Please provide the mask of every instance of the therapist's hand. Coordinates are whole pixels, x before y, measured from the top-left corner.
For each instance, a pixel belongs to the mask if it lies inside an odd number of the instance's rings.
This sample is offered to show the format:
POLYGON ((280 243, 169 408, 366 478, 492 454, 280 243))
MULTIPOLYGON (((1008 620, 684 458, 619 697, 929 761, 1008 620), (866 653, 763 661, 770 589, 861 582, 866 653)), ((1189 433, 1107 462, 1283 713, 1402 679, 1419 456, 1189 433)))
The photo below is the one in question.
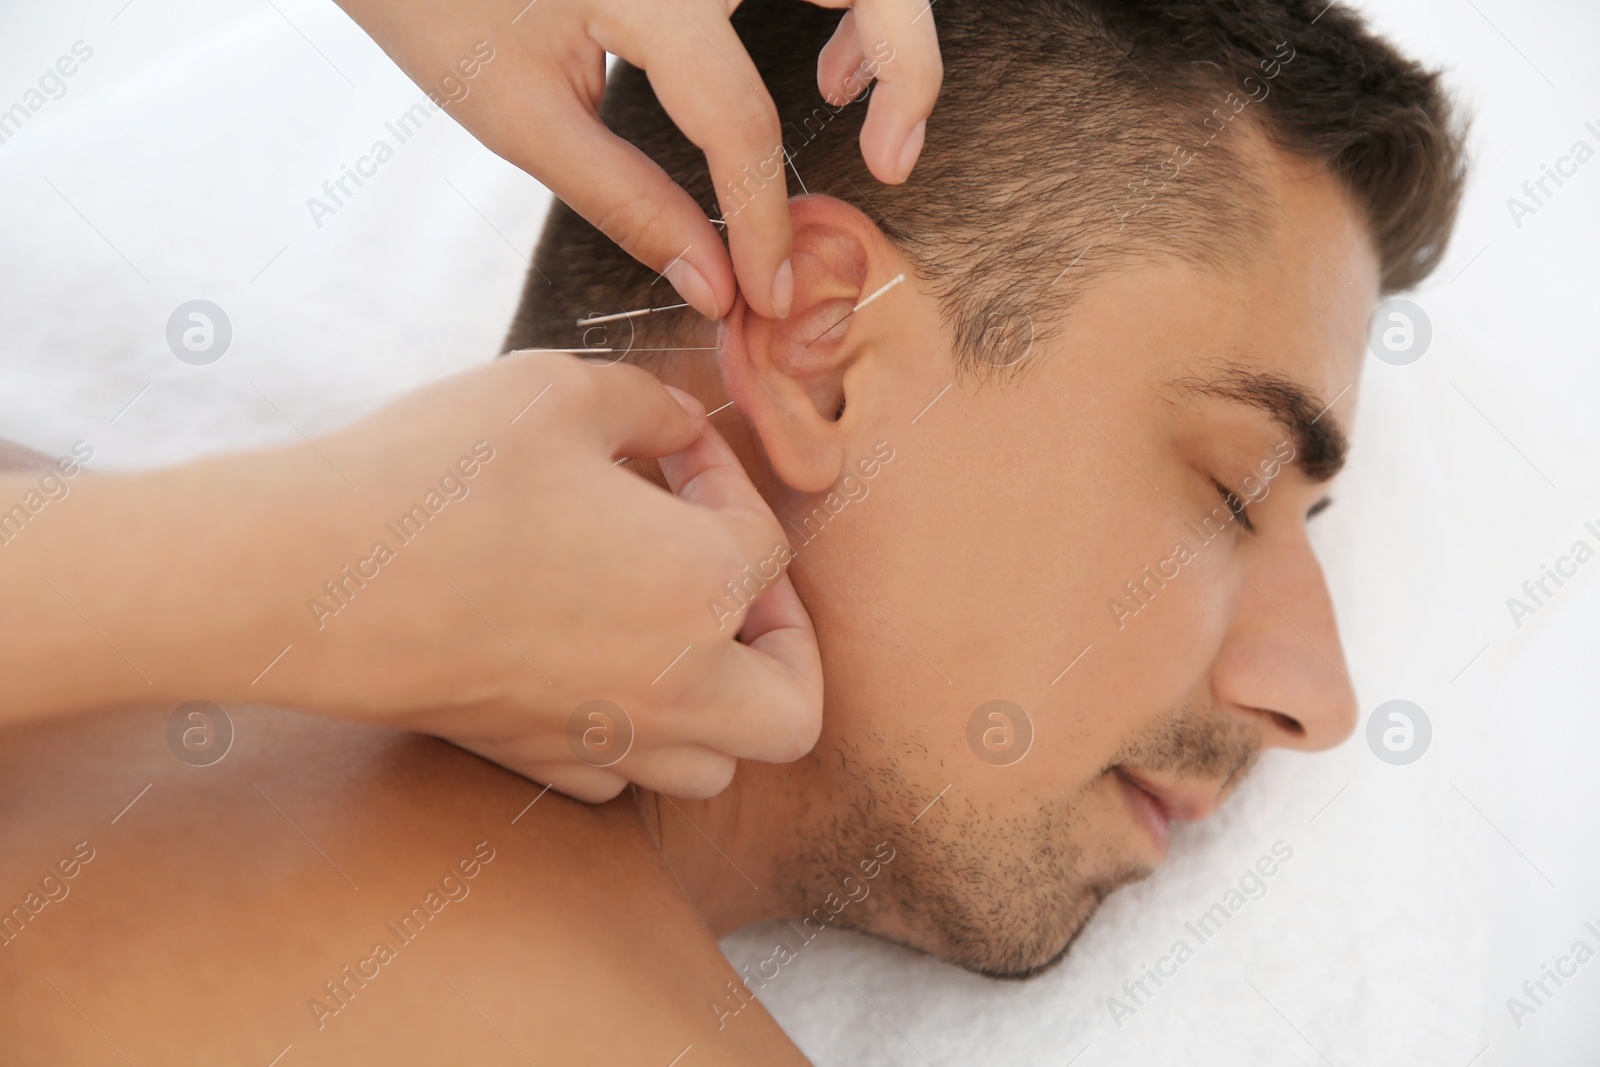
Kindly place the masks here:
MULTIPOLYGON (((416 392, 346 429, 261 454, 217 458, 147 475, 80 476, 2 550, 0 578, 10 618, 0 623, 0 662, 14 716, 130 702, 265 702, 433 733, 582 800, 607 800, 631 780, 681 796, 713 796, 732 778, 735 757, 772 761, 797 759, 815 743, 821 724, 821 672, 814 630, 781 566, 790 557, 783 531, 697 403, 629 365, 595 367, 563 355, 510 356, 416 392), (616 464, 623 458, 661 457, 671 493, 616 464), (762 594, 750 607, 729 596, 729 582, 762 594)), ((32 477, 0 484, 20 498, 32 477)))
MULTIPOLYGON (((494 152, 527 171, 642 263, 664 274, 687 302, 708 318, 719 318, 732 307, 736 284, 750 306, 763 317, 786 317, 792 300, 791 238, 782 133, 776 109, 729 19, 740 0, 338 0, 344 8, 422 88, 494 152), (706 155, 715 189, 738 182, 743 167, 777 176, 726 221, 733 266, 705 212, 647 156, 607 130, 596 113, 603 95, 607 51, 645 70, 667 114, 706 155)), ((877 81, 860 138, 864 159, 874 176, 884 183, 903 183, 916 162, 943 76, 933 16, 927 0, 811 0, 821 7, 849 9, 818 61, 818 87, 828 100, 847 99, 875 75, 877 81)))
POLYGON ((451 473, 460 493, 391 564, 377 566, 371 589, 388 597, 363 612, 365 589, 307 640, 308 659, 291 678, 332 674, 360 713, 437 734, 582 800, 607 799, 630 779, 675 795, 711 796, 729 783, 736 757, 787 762, 808 752, 820 732, 822 683, 815 634, 781 564, 790 557, 782 528, 695 400, 633 366, 591 366, 567 355, 515 355, 418 393, 320 444, 337 463, 371 469, 349 500, 378 536, 451 473), (659 457, 671 494, 617 464, 623 458, 659 457), (748 611, 726 591, 764 568, 762 596, 748 611), (392 566, 399 588, 381 591, 392 566))

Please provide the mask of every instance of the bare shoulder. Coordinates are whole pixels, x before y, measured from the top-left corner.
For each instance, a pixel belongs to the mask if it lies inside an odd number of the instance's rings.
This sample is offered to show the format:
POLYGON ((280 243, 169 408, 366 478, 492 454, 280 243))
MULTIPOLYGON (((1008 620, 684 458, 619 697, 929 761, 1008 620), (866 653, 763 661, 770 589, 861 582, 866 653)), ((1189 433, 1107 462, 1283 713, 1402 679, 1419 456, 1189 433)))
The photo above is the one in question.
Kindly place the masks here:
POLYGON ((26 1062, 341 1064, 525 1063, 702 1065, 806 1062, 764 1013, 722 1031, 709 1008, 737 978, 667 872, 627 801, 596 808, 576 804, 438 741, 272 710, 241 709, 204 721, 159 710, 109 713, 19 729, 0 740, 0 1044, 26 1062))

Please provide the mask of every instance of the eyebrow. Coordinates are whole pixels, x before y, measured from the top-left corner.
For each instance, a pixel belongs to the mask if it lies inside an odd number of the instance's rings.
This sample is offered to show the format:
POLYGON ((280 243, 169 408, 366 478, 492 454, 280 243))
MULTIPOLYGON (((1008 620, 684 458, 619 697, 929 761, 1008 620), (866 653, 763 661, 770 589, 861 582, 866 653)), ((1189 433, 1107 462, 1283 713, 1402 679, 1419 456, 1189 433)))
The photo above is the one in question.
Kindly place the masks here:
POLYGON ((1193 377, 1178 379, 1171 384, 1184 394, 1208 396, 1246 405, 1263 411, 1288 434, 1296 450, 1295 461, 1307 477, 1314 482, 1327 482, 1344 467, 1348 453, 1348 442, 1343 430, 1332 420, 1322 420, 1328 408, 1313 391, 1280 374, 1233 368, 1211 378, 1193 377))

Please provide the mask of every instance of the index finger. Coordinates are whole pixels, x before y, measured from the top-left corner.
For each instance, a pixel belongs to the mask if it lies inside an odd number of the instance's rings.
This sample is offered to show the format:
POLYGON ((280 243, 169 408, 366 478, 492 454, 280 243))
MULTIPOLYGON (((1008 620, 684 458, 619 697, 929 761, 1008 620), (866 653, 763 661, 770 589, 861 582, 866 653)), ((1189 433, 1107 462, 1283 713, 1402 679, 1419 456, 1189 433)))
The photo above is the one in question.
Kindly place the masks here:
POLYGON ((770 555, 778 544, 787 544, 787 539, 774 513, 761 496, 721 435, 708 420, 696 424, 697 436, 685 449, 659 459, 660 468, 674 494, 687 502, 713 511, 733 539, 737 554, 746 562, 770 555))
POLYGON ((603 46, 644 69, 663 109, 689 140, 704 151, 727 230, 736 277, 748 305, 764 318, 785 317, 793 300, 793 276, 789 261, 792 241, 785 172, 786 157, 776 107, 720 2, 672 0, 663 8, 651 6, 657 17, 627 16, 603 27, 603 46))
POLYGON ((713 320, 733 306, 735 285, 721 241, 700 206, 661 167, 638 148, 609 131, 589 105, 572 95, 555 92, 539 98, 534 106, 535 126, 541 133, 535 151, 508 151, 505 156, 546 185, 555 195, 641 263, 660 273, 696 311, 713 320))
POLYGON ((687 393, 664 384, 643 368, 623 363, 594 366, 565 355, 550 361, 548 354, 513 350, 501 358, 500 367, 508 368, 523 360, 531 367, 544 360, 556 372, 522 411, 526 411, 548 393, 552 396, 547 403, 566 415, 563 421, 579 439, 586 438, 605 451, 607 457, 652 458, 679 451, 699 440, 698 426, 705 421, 704 406, 687 393))

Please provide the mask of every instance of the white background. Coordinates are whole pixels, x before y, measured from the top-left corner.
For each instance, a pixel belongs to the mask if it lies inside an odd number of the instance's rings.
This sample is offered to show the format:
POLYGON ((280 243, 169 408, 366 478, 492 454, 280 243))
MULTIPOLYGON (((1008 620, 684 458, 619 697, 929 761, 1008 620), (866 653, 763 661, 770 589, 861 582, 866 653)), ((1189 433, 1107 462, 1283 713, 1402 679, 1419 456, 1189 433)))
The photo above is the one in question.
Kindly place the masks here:
MULTIPOLYGON (((1026 984, 988 982, 863 938, 825 933, 763 993, 767 1004, 819 1064, 1181 1064, 1591 1064, 1600 1059, 1600 961, 1590 962, 1518 1029, 1505 1001, 1560 956, 1600 918, 1600 559, 1517 629, 1505 603, 1520 587, 1600 521, 1600 377, 1596 317, 1600 160, 1591 161, 1518 227, 1505 202, 1582 138, 1598 150, 1600 9, 1579 0, 1395 0, 1371 6, 1378 25, 1428 61, 1443 64, 1475 115, 1472 188, 1449 259, 1414 298, 1432 321, 1433 345, 1416 364, 1368 366, 1353 462, 1318 530, 1364 712, 1399 697, 1424 707, 1435 731, 1428 755, 1407 768, 1380 764, 1359 734, 1331 756, 1272 758, 1212 823, 1178 837, 1171 861, 1153 882, 1116 895, 1059 970, 1026 984), (1295 850, 1269 887, 1119 1029, 1106 1005, 1278 839, 1295 850)), ((98 0, 7 8, 0 16, 0 109, 11 106, 78 40, 95 54, 0 152, 0 435, 54 454, 87 440, 100 470, 148 466, 328 429, 409 388, 492 356, 508 323, 547 202, 546 193, 437 114, 334 216, 315 226, 305 203, 421 95, 337 9, 321 0, 98 0), (194 297, 222 305, 235 333, 225 358, 204 368, 178 362, 165 345, 167 316, 194 297)), ((729 940, 734 959, 765 957, 771 944, 759 930, 729 940)))

